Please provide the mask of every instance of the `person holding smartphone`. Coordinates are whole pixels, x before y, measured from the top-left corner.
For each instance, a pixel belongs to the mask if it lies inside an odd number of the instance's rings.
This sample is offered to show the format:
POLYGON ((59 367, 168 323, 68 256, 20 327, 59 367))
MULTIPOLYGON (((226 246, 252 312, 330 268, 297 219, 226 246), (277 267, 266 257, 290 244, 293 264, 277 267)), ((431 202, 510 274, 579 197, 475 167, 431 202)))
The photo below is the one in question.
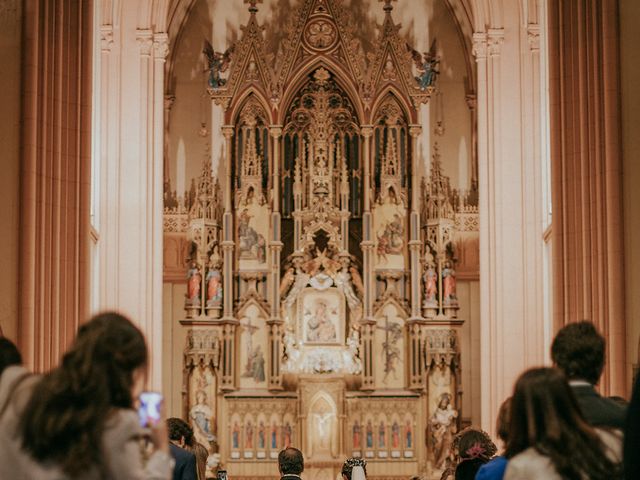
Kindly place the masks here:
POLYGON ((0 478, 19 480, 36 479, 43 480, 170 480, 174 462, 169 454, 168 436, 160 402, 156 402, 142 425, 133 404, 142 392, 146 374, 147 349, 143 335, 131 321, 117 313, 103 313, 81 326, 71 347, 63 357, 58 367, 41 377, 29 374, 23 367, 9 367, 0 378, 0 478), (145 439, 152 446, 150 454, 143 455, 145 439))

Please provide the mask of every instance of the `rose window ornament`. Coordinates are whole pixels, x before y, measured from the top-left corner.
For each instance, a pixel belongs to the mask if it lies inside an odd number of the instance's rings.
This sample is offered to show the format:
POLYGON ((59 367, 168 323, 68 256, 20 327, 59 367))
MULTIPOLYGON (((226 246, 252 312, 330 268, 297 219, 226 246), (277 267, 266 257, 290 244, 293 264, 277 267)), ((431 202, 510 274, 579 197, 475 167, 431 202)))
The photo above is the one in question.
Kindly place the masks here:
POLYGON ((325 50, 331 47, 336 43, 337 37, 337 33, 335 27, 331 22, 324 20, 316 20, 308 25, 305 34, 305 38, 308 44, 312 47, 319 50, 325 50))

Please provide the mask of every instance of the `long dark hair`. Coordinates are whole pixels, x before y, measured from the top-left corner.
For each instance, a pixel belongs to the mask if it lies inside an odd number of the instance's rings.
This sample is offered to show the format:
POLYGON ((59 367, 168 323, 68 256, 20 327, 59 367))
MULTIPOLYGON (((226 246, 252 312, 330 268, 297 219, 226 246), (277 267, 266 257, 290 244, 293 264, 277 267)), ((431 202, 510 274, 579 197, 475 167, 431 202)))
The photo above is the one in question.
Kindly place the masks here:
POLYGON ((97 316, 81 327, 71 348, 63 357, 60 365, 42 378, 35 387, 31 398, 27 404, 20 422, 23 440, 23 448, 39 461, 53 461, 72 479, 101 464, 102 454, 100 448, 103 430, 110 414, 117 408, 127 409, 133 406, 131 391, 133 386, 133 371, 147 363, 147 352, 144 337, 138 328, 126 318, 116 313, 105 313, 97 316))
POLYGON ((516 383, 511 405, 511 413, 508 443, 505 454, 508 459, 531 447, 549 458, 559 475, 564 479, 575 480, 586 478, 593 480, 609 480, 621 477, 621 468, 606 455, 607 448, 596 432, 587 424, 582 415, 565 377, 559 370, 550 368, 536 368, 527 371, 520 376, 516 383))

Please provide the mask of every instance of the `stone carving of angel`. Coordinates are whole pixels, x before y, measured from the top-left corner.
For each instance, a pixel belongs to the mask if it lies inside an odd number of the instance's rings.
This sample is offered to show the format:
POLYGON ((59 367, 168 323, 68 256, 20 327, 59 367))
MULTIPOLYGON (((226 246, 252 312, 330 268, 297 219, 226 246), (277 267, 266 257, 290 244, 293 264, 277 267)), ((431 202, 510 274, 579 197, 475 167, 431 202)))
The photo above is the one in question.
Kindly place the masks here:
POLYGON ((295 280, 295 275, 293 267, 289 267, 286 271, 281 280, 279 290, 280 298, 284 297, 295 280))
POLYGON ((364 287, 362 278, 359 272, 355 266, 350 266, 349 270, 351 277, 352 282, 360 298, 364 298, 364 287))
POLYGON ((233 45, 223 53, 216 52, 209 41, 205 40, 204 45, 203 52, 207 60, 207 68, 209 72, 208 83, 209 87, 215 89, 222 87, 226 84, 226 79, 221 77, 221 73, 224 73, 228 68, 231 60, 231 56, 235 47, 233 45))
POLYGON ((287 296, 284 300, 284 305, 288 308, 292 306, 296 299, 298 295, 308 284, 310 279, 310 275, 302 270, 303 269, 298 268, 295 275, 295 280, 287 296))
POLYGON ((348 304, 352 308, 356 307, 360 304, 360 300, 355 293, 351 281, 351 276, 345 267, 337 273, 335 277, 335 281, 336 285, 344 294, 348 304))

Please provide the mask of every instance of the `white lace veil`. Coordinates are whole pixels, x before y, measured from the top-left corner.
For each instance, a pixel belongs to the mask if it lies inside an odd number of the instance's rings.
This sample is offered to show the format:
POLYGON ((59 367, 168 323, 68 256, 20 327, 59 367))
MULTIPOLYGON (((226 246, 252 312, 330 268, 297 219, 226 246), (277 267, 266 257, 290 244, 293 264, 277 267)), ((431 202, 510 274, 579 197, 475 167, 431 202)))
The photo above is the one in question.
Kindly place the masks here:
POLYGON ((361 466, 354 466, 352 470, 351 476, 351 480, 366 480, 366 477, 364 472, 364 468, 361 466))

